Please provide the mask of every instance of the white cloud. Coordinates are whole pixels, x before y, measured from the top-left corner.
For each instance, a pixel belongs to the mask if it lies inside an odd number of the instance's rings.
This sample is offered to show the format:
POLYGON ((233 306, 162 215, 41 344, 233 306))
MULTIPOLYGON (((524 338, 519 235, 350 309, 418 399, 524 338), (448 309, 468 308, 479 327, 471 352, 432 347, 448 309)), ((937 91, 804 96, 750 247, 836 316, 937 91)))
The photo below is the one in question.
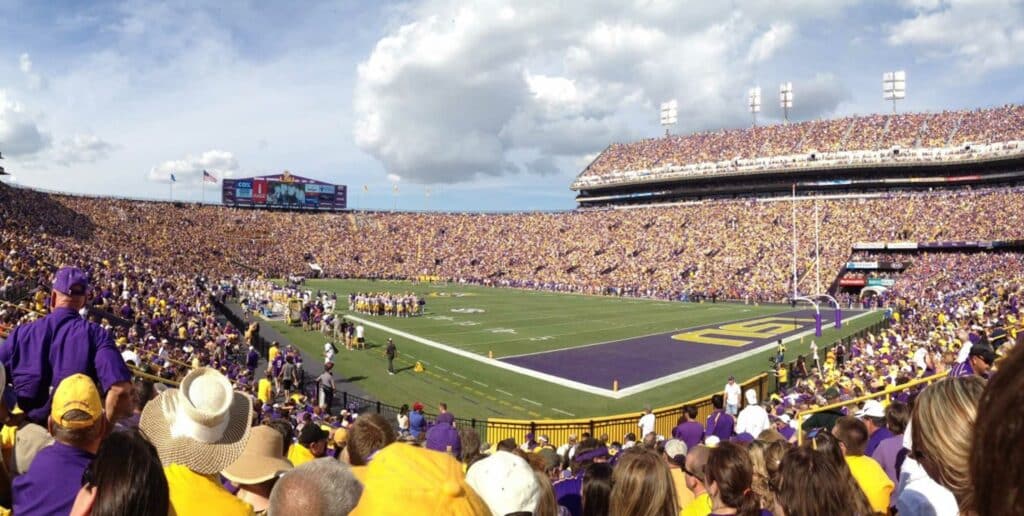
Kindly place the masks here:
POLYGON ((678 97, 682 131, 734 125, 746 120, 737 100, 752 79, 747 61, 761 62, 771 59, 793 39, 801 21, 838 15, 844 2, 755 2, 741 12, 725 3, 696 3, 638 0, 634 3, 596 0, 587 4, 585 17, 573 6, 555 9, 548 2, 499 0, 467 3, 450 0, 432 0, 405 11, 407 19, 379 41, 358 68, 353 102, 355 144, 383 163, 384 168, 414 183, 454 183, 521 171, 550 173, 555 163, 575 164, 575 158, 597 152, 611 142, 643 136, 634 133, 638 117, 648 116, 654 130, 658 102, 678 97))
POLYGON ((64 166, 82 163, 93 163, 106 159, 115 146, 93 134, 75 134, 72 138, 63 140, 55 150, 54 162, 64 166))
POLYGON ((401 181, 401 176, 394 174, 389 173, 388 175, 387 173, 387 181, 391 183, 397 183, 401 181))
POLYGON ((37 90, 43 88, 45 85, 45 81, 41 75, 33 71, 33 63, 29 54, 27 53, 22 53, 19 58, 19 68, 26 78, 29 88, 33 90, 37 90))
POLYGON ((203 169, 220 177, 230 177, 239 170, 239 164, 233 153, 221 150, 208 150, 197 156, 189 155, 181 159, 164 161, 150 170, 148 177, 151 181, 162 183, 169 183, 171 174, 175 175, 177 185, 197 185, 201 183, 203 169))
POLYGON ((51 146, 51 135, 39 128, 33 116, 26 112, 22 106, 9 97, 6 91, 0 89, 0 152, 13 157, 27 157, 35 155, 51 146))
POLYGON ((909 46, 922 53, 925 59, 956 64, 963 69, 982 74, 988 71, 1024 65, 1024 55, 1019 51, 1024 45, 1024 7, 1021 2, 1008 0, 947 0, 943 2, 919 0, 911 0, 909 4, 916 12, 914 17, 900 21, 889 28, 888 43, 897 46, 909 46))
POLYGON ((788 23, 782 23, 773 25, 765 32, 754 40, 747 55, 747 61, 750 63, 756 63, 768 60, 780 49, 784 47, 793 37, 794 29, 792 25, 788 23))

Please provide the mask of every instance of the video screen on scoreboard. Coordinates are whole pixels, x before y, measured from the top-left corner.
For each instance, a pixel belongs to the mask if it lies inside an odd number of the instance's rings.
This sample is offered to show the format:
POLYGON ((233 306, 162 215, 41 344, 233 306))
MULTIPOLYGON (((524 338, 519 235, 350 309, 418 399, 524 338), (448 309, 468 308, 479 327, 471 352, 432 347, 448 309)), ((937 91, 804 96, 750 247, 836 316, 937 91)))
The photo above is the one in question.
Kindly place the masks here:
POLYGON ((244 179, 225 179, 223 183, 222 199, 223 204, 231 206, 326 210, 344 210, 346 206, 346 187, 342 185, 334 185, 306 180, 298 181, 294 180, 284 181, 274 178, 261 177, 244 179))

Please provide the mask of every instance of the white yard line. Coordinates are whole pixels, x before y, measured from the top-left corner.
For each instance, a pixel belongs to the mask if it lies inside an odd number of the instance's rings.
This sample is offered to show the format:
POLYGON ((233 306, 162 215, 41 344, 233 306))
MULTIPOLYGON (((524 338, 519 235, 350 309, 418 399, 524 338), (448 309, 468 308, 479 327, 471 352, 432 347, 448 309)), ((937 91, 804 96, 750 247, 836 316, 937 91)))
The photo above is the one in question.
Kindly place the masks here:
POLYGON ((483 387, 488 387, 488 385, 484 383, 480 382, 476 380, 472 380, 474 381, 472 382, 483 387))
POLYGON ((523 401, 537 406, 544 406, 540 403, 526 398, 519 398, 523 401))
POLYGON ((460 374, 453 372, 451 374, 461 379, 467 379, 466 377, 460 374))
POLYGON ((567 415, 574 418, 575 414, 556 408, 552 408, 551 410, 559 413, 567 415))
MULTIPOLYGON (((488 358, 468 351, 427 339, 371 321, 349 315, 348 318, 391 334, 463 357, 477 362, 584 392, 614 399, 621 399, 642 392, 740 360, 774 349, 777 344, 773 342, 712 362, 704 364, 673 374, 614 391, 610 389, 601 388, 497 360, 488 358)), ((815 329, 812 328, 783 340, 787 343, 813 334, 815 329)), ((875 312, 866 310, 865 312, 844 320, 844 324, 875 312)), ((832 327, 834 323, 823 324, 823 329, 832 327)), ((511 397, 512 394, 495 388, 499 392, 511 397)), ((435 370, 448 371, 436 365, 435 370)), ((593 346, 587 345, 569 349, 593 346)), ((751 319, 747 317, 736 321, 751 319)), ((728 324, 728 322, 722 322, 718 324, 728 324)))

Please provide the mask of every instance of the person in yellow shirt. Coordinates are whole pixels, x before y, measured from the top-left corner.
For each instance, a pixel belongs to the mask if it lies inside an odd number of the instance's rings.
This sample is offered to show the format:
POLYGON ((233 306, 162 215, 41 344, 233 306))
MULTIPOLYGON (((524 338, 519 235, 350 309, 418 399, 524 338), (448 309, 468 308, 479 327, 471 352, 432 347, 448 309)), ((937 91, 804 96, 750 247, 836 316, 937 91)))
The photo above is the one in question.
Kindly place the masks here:
POLYGON ((301 430, 297 443, 290 447, 288 453, 288 460, 292 463, 294 467, 298 467, 305 463, 318 458, 325 457, 327 450, 327 443, 329 434, 323 430, 320 426, 312 423, 307 423, 301 430))
POLYGON ((709 449, 701 444, 688 451, 684 460, 683 469, 687 488, 695 498, 679 512, 679 516, 706 516, 712 512, 712 502, 709 494, 706 489, 705 480, 705 468, 709 455, 709 449))
POLYGON ((887 512, 894 484, 879 463, 864 454, 868 438, 868 431, 864 422, 852 416, 845 416, 838 419, 833 427, 832 434, 838 441, 846 462, 849 467, 854 478, 868 499, 873 510, 883 514, 887 512))
POLYGON ((254 514, 252 506, 242 501, 223 488, 216 476, 240 457, 249 439, 251 404, 249 396, 233 391, 230 381, 221 373, 211 368, 200 368, 190 372, 182 381, 179 389, 168 389, 147 404, 142 413, 139 425, 140 431, 156 448, 162 462, 167 480, 172 513, 178 515, 203 514, 215 514, 219 516, 246 516, 254 514))
POLYGON ((268 363, 272 363, 277 357, 280 353, 279 345, 277 341, 273 341, 268 351, 268 363))
POLYGON ((678 439, 670 439, 664 443, 663 455, 669 469, 674 485, 678 507, 680 511, 692 502, 694 498, 692 491, 688 488, 683 470, 687 453, 687 445, 678 439))
POLYGON ((258 381, 257 390, 257 398, 264 404, 269 404, 272 399, 272 390, 273 384, 269 378, 263 377, 258 381))

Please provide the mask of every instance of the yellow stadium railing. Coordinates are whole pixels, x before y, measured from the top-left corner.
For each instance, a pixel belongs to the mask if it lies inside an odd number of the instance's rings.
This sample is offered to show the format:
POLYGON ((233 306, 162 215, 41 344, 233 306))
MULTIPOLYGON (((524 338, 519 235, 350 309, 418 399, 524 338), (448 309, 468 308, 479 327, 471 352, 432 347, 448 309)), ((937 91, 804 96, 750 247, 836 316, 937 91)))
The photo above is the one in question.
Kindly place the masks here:
POLYGON ((165 384, 174 387, 179 387, 179 382, 172 380, 163 378, 147 373, 136 367, 128 365, 128 367, 134 376, 151 381, 165 384))
MULTIPOLYGON (((638 433, 638 423, 641 412, 623 414, 592 418, 548 420, 533 421, 497 418, 488 418, 487 423, 485 441, 495 443, 504 439, 513 438, 519 443, 526 442, 526 433, 533 433, 535 437, 545 434, 552 443, 567 443, 570 435, 580 436, 585 431, 595 438, 607 433, 611 441, 621 441, 628 432, 638 433)), ((694 400, 653 410, 656 418, 655 431, 660 435, 669 437, 676 426, 684 406, 693 405, 697 408, 697 420, 703 422, 714 409, 711 402, 712 394, 694 400)), ((760 399, 765 399, 769 385, 768 374, 764 373, 742 382, 742 389, 754 388, 758 393, 760 399)), ((643 438, 637 434, 637 439, 643 438)))
MULTIPOLYGON (((896 387, 878 392, 865 395, 845 401, 835 403, 798 412, 795 419, 800 424, 813 414, 839 408, 854 406, 868 400, 888 397, 919 386, 932 383, 948 376, 948 371, 944 371, 927 377, 916 379, 896 387)), ((802 444, 804 436, 804 432, 798 431, 798 443, 802 444)))

